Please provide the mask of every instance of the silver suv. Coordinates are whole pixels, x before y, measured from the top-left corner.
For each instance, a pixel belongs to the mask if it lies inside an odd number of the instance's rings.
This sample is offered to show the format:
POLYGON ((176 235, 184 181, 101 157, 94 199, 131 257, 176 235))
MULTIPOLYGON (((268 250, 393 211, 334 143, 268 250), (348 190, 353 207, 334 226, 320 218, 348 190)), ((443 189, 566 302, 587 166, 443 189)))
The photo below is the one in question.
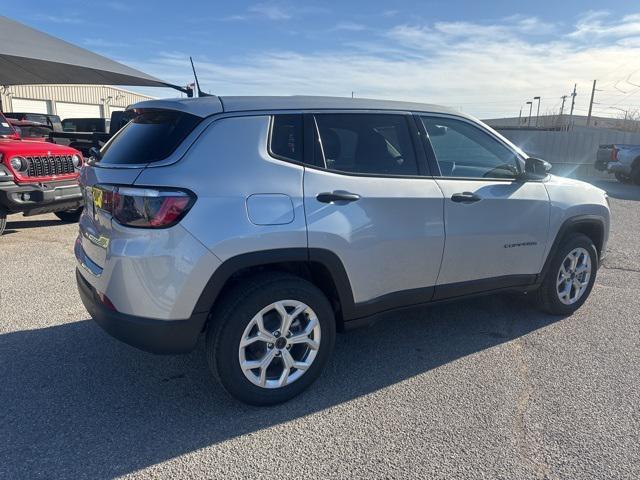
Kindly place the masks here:
POLYGON ((230 394, 245 402, 262 405, 285 401, 300 393, 320 375, 331 354, 336 332, 366 322, 372 315, 393 309, 506 290, 534 293, 541 307, 553 314, 568 315, 583 304, 592 289, 609 230, 609 209, 605 192, 586 183, 548 175, 548 163, 531 158, 483 123, 453 110, 430 105, 375 100, 311 97, 209 97, 193 99, 155 100, 133 105, 137 116, 114 136, 82 171, 81 180, 86 203, 75 248, 78 286, 83 302, 95 321, 115 338, 155 354, 192 351, 201 332, 206 334, 206 352, 212 373, 230 394))

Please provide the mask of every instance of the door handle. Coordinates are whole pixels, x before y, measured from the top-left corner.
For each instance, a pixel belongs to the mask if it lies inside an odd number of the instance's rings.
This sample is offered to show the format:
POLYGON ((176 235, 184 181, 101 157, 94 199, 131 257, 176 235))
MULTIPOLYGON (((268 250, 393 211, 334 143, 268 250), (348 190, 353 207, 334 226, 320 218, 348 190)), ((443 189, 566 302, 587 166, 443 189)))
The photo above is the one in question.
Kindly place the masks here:
POLYGON ((323 203, 344 202, 353 202, 359 200, 360 198, 359 194, 352 193, 345 191, 335 191, 333 192, 327 192, 319 193, 316 197, 318 201, 323 203))
POLYGON ((463 192, 461 193, 457 193, 452 195, 451 200, 457 203, 474 203, 480 201, 481 197, 471 192, 463 192))

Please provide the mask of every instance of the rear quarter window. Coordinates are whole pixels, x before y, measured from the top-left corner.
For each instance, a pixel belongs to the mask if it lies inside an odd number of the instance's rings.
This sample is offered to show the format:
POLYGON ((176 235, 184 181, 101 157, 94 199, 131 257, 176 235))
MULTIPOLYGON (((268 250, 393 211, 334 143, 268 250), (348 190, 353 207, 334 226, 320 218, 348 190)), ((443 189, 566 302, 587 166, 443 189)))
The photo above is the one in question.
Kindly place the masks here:
POLYGON ((299 162, 303 162, 303 116, 299 114, 279 114, 273 116, 269 146, 270 153, 275 157, 299 162))
POLYGON ((162 110, 148 110, 137 115, 108 142, 104 146, 101 150, 100 164, 144 164, 151 163, 165 159, 172 153, 201 121, 200 117, 181 112, 162 110))

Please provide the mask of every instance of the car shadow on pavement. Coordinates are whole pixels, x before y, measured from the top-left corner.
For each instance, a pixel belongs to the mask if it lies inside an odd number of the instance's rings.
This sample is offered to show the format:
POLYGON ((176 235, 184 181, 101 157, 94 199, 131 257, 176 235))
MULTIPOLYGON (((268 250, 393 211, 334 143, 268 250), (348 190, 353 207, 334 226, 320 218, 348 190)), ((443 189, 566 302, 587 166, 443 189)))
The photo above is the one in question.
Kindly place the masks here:
POLYGON ((48 227, 63 226, 69 224, 59 220, 23 220, 15 221, 17 220, 7 221, 6 229, 20 230, 33 228, 48 227))
POLYGON ((208 375, 202 341, 195 353, 179 356, 157 356, 139 351, 112 339, 90 320, 75 322, 47 328, 0 335, 0 426, 0 478, 58 478, 111 478, 133 472, 189 452, 314 413, 384 388, 458 359, 515 339, 560 320, 540 313, 521 296, 504 295, 387 314, 376 324, 338 336, 334 355, 324 375, 302 395, 285 404, 265 409, 243 405, 229 398, 208 375))

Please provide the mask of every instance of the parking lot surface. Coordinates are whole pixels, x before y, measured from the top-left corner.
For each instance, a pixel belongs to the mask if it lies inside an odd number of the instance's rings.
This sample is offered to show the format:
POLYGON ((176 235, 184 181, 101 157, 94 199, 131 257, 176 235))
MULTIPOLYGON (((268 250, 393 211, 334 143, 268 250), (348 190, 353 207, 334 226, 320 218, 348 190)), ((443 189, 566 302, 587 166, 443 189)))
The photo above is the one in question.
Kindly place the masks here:
POLYGON ((613 219, 608 253, 589 300, 576 314, 562 319, 541 314, 522 295, 505 295, 388 314, 375 325, 338 336, 334 358, 322 378, 293 402, 270 408, 246 407, 229 398, 208 375, 202 342, 196 351, 186 356, 157 356, 138 351, 109 337, 88 318, 76 291, 72 248, 78 226, 61 224, 55 216, 12 217, 0 243, 0 478, 110 478, 121 476, 140 478, 179 477, 240 478, 617 478, 640 479, 640 188, 601 180, 599 184, 610 192, 613 219))

